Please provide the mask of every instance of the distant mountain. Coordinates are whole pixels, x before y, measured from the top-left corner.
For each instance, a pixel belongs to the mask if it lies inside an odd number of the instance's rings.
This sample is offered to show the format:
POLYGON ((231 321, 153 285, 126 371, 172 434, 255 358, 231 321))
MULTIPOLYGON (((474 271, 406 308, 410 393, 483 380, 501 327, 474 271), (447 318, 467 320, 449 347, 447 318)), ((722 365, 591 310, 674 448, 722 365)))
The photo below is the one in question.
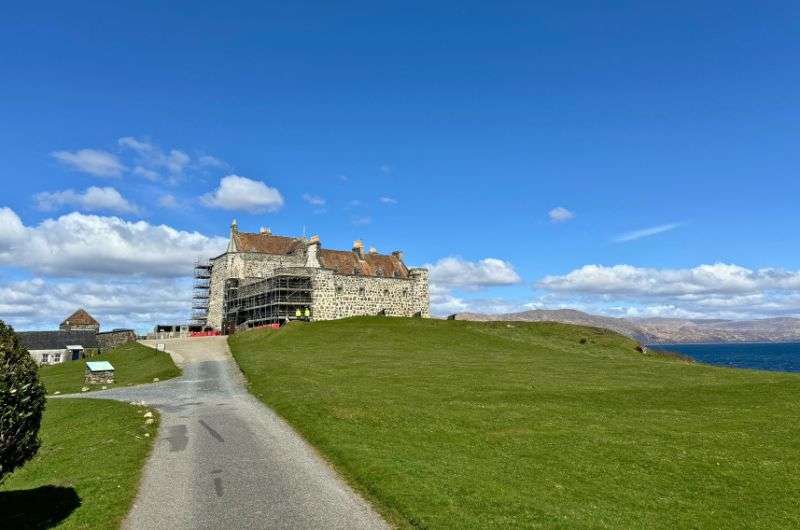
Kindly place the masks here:
POLYGON ((694 319, 660 318, 617 318, 594 315, 571 309, 535 310, 515 313, 497 314, 460 313, 453 316, 456 320, 487 321, 550 321, 606 328, 646 343, 736 342, 783 342, 800 341, 800 319, 787 317, 750 320, 694 319))

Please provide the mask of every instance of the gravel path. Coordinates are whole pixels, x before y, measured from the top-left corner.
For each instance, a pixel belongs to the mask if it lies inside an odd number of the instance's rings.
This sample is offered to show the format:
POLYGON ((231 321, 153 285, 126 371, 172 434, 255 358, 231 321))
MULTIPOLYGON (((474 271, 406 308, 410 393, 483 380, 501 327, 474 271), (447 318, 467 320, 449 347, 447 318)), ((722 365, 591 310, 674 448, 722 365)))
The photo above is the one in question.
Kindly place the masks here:
POLYGON ((138 495, 123 526, 132 529, 189 529, 290 528, 295 529, 356 528, 389 528, 370 506, 348 487, 305 441, 271 410, 247 393, 242 376, 231 356, 224 337, 161 340, 183 370, 182 377, 160 383, 81 394, 81 398, 100 398, 145 402, 161 412, 161 424, 152 455, 146 464, 138 495))

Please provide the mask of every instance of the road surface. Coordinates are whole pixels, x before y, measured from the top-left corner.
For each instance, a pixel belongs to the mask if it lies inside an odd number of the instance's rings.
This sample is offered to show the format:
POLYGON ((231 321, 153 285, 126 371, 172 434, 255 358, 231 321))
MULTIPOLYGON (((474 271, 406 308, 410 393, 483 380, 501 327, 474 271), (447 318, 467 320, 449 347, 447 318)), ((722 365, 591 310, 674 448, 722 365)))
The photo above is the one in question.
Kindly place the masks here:
POLYGON ((81 398, 100 398, 143 402, 161 411, 161 423, 152 454, 146 464, 137 497, 123 527, 131 529, 243 529, 266 528, 307 529, 368 529, 388 527, 369 505, 347 486, 301 437, 273 412, 246 392, 242 375, 230 354, 224 337, 161 340, 184 373, 181 377, 160 383, 81 394, 81 398))

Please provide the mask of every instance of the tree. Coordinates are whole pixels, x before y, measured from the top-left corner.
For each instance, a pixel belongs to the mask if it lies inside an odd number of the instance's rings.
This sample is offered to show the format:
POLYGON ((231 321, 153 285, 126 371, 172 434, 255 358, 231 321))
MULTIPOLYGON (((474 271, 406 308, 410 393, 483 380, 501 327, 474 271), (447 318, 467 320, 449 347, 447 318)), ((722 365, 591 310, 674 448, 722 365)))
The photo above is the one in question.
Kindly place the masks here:
POLYGON ((45 403, 45 390, 38 377, 38 370, 35 362, 26 349, 21 346, 13 328, 0 321, 0 484, 14 470, 22 465, 36 454, 40 445, 38 434, 45 403))

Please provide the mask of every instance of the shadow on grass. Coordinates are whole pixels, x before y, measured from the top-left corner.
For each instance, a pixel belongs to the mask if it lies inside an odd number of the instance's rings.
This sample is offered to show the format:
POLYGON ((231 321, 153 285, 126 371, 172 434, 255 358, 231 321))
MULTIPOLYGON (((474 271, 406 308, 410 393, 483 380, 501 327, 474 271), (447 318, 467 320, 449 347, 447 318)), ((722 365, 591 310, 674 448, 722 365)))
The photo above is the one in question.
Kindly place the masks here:
POLYGON ((0 520, 3 528, 24 529, 45 529, 54 526, 65 519, 77 508, 81 505, 81 501, 74 488, 49 485, 27 490, 0 491, 0 520))

